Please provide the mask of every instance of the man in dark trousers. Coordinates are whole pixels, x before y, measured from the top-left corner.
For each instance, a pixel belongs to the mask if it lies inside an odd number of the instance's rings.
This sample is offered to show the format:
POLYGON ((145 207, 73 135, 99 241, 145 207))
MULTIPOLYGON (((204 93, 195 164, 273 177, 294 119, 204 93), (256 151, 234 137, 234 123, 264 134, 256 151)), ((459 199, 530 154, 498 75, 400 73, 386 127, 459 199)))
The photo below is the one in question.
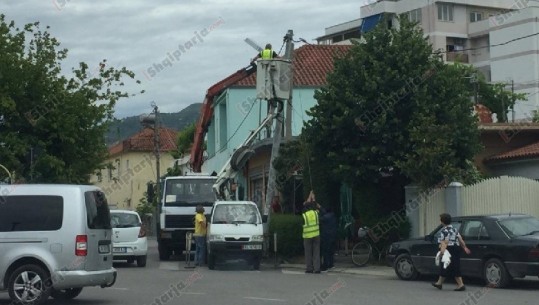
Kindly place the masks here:
POLYGON ((306 273, 320 273, 320 241, 319 218, 317 207, 319 207, 315 200, 314 194, 312 190, 307 200, 304 204, 303 221, 303 235, 305 255, 306 273))
POLYGON ((326 208, 321 208, 320 224, 321 238, 321 249, 322 263, 321 270, 324 271, 330 269, 334 267, 334 256, 335 244, 337 233, 337 220, 335 215, 330 206, 326 208))

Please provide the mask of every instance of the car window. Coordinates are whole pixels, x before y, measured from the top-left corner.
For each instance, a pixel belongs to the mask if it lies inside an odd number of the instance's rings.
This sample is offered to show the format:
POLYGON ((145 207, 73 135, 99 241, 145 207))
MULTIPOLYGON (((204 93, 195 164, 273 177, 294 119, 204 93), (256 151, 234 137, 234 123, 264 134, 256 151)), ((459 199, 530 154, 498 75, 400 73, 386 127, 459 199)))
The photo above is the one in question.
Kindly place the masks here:
MULTIPOLYGON (((440 237, 443 226, 438 226, 431 234, 434 238, 434 240, 438 240, 440 237)), ((456 221, 451 223, 451 225, 458 231, 459 231, 461 226, 461 222, 460 221, 456 221)))
POLYGON ((123 213, 111 212, 111 224, 113 228, 123 228, 136 227, 140 227, 141 224, 137 215, 129 213, 123 213))
POLYGON ((85 193, 85 203, 87 214, 87 222, 88 228, 93 229, 111 229, 111 225, 110 212, 106 198, 104 193, 99 191, 89 191, 85 193))
POLYGON ((29 231, 54 231, 62 228, 64 202, 62 196, 5 196, 4 201, 0 206, 0 232, 29 231))
POLYGON ((513 236, 523 236, 528 235, 535 234, 539 233, 539 219, 532 217, 516 217, 512 218, 509 218, 498 221, 500 225, 508 235, 513 236))
POLYGON ((482 222, 483 221, 477 220, 472 220, 468 221, 463 225, 463 229, 461 233, 463 239, 468 240, 484 240, 489 239, 489 236, 486 228, 482 222))

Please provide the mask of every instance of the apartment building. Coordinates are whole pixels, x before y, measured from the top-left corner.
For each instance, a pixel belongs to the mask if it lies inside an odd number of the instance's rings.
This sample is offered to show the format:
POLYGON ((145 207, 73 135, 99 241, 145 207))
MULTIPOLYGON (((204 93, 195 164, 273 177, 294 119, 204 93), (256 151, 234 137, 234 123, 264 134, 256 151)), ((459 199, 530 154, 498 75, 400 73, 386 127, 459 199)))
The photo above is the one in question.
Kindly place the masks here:
POLYGON ((539 0, 450 0, 446 1, 426 0, 386 0, 378 1, 370 0, 360 11, 360 19, 327 28, 325 35, 317 39, 319 43, 328 43, 336 39, 338 43, 345 44, 344 33, 352 32, 360 35, 372 29, 386 16, 391 27, 396 24, 394 16, 403 14, 420 26, 428 37, 434 49, 442 52, 447 63, 458 62, 473 65, 481 71, 489 82, 504 82, 509 90, 526 94, 528 100, 517 102, 513 117, 517 120, 529 120, 539 104, 539 0), (350 28, 345 28, 349 24, 350 28))

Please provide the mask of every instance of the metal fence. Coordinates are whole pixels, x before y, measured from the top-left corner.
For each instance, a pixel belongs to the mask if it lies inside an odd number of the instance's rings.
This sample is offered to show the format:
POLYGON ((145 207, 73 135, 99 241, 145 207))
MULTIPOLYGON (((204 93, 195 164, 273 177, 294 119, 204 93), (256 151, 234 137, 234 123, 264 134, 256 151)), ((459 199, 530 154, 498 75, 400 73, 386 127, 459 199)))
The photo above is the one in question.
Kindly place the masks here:
POLYGON ((493 178, 486 179, 473 185, 457 187, 456 191, 459 202, 448 202, 448 188, 445 188, 433 191, 431 196, 423 196, 420 200, 418 211, 418 227, 420 236, 430 233, 439 223, 439 215, 448 211, 448 207, 455 205, 460 205, 461 216, 487 214, 520 213, 528 214, 539 218, 539 182, 534 180, 522 177, 516 177, 502 176, 493 178))

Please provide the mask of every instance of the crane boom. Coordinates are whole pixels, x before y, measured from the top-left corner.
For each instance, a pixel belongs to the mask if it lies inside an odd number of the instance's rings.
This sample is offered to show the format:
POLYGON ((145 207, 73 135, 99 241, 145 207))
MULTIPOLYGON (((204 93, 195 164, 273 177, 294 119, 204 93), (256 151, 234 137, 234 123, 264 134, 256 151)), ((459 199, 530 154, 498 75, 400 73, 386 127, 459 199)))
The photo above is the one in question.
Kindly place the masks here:
POLYGON ((203 161, 203 144, 205 136, 213 114, 213 102, 215 97, 219 95, 230 86, 248 77, 256 71, 256 65, 253 63, 237 71, 233 74, 215 84, 208 89, 201 110, 201 115, 197 121, 193 144, 191 149, 190 162, 193 172, 201 172, 203 161))

